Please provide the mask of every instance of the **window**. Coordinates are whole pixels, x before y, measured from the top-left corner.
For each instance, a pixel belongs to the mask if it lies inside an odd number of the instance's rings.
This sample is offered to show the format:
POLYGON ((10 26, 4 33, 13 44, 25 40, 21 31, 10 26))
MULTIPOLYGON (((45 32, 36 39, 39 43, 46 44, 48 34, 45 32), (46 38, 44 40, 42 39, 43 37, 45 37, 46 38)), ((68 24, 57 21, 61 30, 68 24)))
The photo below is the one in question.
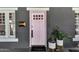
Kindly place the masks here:
POLYGON ((0 37, 15 37, 15 12, 12 12, 10 11, 11 12, 7 11, 6 12, 2 11, 4 12, 0 11, 0 37))
POLYGON ((43 20, 43 15, 41 14, 36 14, 38 15, 34 14, 33 16, 33 20, 43 20))
POLYGON ((15 28, 15 22, 14 18, 15 14, 13 13, 9 13, 9 24, 10 34, 9 32, 10 36, 16 35, 15 34, 15 30, 14 32, 15 28))
POLYGON ((16 39, 15 28, 16 30, 15 24, 16 26, 15 21, 15 10, 17 10, 17 8, 0 8, 0 42, 5 41, 10 42, 15 41, 19 41, 16 39), (4 39, 5 38, 7 39, 4 39))
POLYGON ((79 41, 79 8, 72 8, 72 9, 74 12, 74 16, 75 24, 74 22, 75 26, 75 38, 74 36, 73 41, 79 41))
POLYGON ((5 13, 0 13, 0 35, 5 35, 5 13))

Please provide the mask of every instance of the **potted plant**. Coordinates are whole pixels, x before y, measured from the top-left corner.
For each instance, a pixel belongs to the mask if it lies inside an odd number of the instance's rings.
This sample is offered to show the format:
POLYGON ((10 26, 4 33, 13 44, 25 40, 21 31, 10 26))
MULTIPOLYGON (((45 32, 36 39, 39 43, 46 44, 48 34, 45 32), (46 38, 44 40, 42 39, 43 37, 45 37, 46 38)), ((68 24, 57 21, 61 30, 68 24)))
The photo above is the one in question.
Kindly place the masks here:
POLYGON ((59 30, 59 28, 56 24, 56 27, 51 34, 49 38, 48 45, 50 49, 57 49, 59 45, 60 48, 63 47, 63 39, 68 38, 67 34, 59 30))
POLYGON ((49 49, 54 50, 56 49, 56 43, 55 34, 54 36, 51 32, 51 34, 48 41, 48 45, 49 49))
POLYGON ((56 45, 56 41, 58 36, 58 31, 59 33, 58 28, 56 25, 56 27, 51 34, 49 38, 48 45, 49 48, 52 49, 56 49, 57 43, 56 45))
POLYGON ((67 37, 64 32, 59 31, 57 35, 58 35, 57 38, 57 46, 63 46, 63 40, 66 36, 67 37))
POLYGON ((55 29, 53 34, 56 36, 56 42, 57 46, 63 46, 63 40, 64 38, 68 38, 67 34, 59 30, 61 29, 56 25, 56 29, 55 29))
POLYGON ((60 31, 58 26, 57 25, 55 31, 54 29, 54 34, 56 37, 56 42, 58 46, 63 46, 63 39, 66 38, 67 38, 66 33, 65 33, 61 31, 60 31))

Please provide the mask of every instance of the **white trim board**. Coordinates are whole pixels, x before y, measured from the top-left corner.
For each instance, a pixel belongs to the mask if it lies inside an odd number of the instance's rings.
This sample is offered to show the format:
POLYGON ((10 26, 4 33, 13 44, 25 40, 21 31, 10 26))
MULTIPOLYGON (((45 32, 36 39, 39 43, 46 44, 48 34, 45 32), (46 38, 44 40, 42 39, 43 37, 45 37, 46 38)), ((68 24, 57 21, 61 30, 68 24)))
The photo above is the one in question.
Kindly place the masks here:
POLYGON ((73 10, 77 10, 78 12, 79 8, 77 7, 71 9, 73 10))
POLYGON ((0 38, 0 42, 18 42, 18 38, 0 38))
POLYGON ((75 11, 75 13, 79 13, 79 8, 72 8, 73 11, 75 11))
POLYGON ((73 38, 73 41, 79 41, 79 38, 73 38))
POLYGON ((79 10, 75 10, 74 9, 75 13, 79 13, 79 10))
POLYGON ((79 35, 75 35, 75 38, 73 38, 73 41, 79 41, 79 35))
POLYGON ((0 11, 8 11, 13 10, 14 11, 19 9, 17 8, 8 8, 4 7, 6 8, 0 8, 0 11))
POLYGON ((48 11, 49 11, 49 8, 27 8, 25 9, 29 11, 30 9, 30 11, 33 10, 35 11, 36 10, 48 11))

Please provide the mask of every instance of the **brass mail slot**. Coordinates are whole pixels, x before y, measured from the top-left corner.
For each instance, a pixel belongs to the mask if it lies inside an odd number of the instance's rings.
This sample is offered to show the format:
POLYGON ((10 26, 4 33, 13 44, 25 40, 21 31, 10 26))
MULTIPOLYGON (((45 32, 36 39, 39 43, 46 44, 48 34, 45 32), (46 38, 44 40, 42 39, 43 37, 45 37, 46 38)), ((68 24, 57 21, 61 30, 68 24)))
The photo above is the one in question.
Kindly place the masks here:
POLYGON ((26 22, 24 21, 19 21, 19 27, 26 27, 26 22))

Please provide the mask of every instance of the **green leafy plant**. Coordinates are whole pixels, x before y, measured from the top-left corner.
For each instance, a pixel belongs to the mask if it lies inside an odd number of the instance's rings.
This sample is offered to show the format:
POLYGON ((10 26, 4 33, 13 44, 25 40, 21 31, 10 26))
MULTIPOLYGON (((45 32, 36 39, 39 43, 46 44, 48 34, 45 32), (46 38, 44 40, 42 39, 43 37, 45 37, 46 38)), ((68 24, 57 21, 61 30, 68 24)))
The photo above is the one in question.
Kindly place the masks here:
POLYGON ((68 36, 63 32, 59 31, 58 34, 58 40, 63 40, 64 38, 68 38, 68 36))
POLYGON ((68 37, 70 36, 66 33, 62 31, 60 31, 60 29, 56 24, 56 28, 52 31, 50 36, 49 39, 51 41, 55 41, 55 43, 57 39, 59 40, 68 39, 72 37, 68 37))
POLYGON ((66 33, 63 32, 59 30, 59 28, 56 24, 56 27, 53 31, 50 36, 50 39, 51 41, 54 40, 56 41, 58 39, 59 40, 63 40, 65 38, 69 38, 66 33))
POLYGON ((55 41, 55 36, 53 35, 52 34, 49 38, 49 42, 55 42, 56 40, 55 41))
POLYGON ((59 33, 58 28, 56 25, 56 28, 52 31, 50 36, 49 39, 51 41, 56 41, 56 40, 58 36, 58 31, 59 33))

